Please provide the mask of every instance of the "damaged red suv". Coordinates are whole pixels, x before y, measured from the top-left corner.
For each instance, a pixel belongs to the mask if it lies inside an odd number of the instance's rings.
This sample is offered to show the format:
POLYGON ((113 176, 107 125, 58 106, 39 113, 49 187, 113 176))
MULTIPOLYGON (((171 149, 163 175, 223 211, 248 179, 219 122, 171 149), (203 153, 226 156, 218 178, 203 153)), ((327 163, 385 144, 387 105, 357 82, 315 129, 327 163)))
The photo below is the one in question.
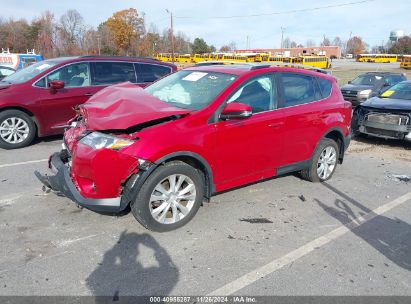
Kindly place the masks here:
POLYGON ((319 72, 296 68, 246 64, 225 66, 215 65, 188 68, 166 77, 143 89, 128 83, 119 84, 100 91, 80 108, 80 114, 70 122, 71 127, 65 131, 63 150, 50 156, 49 167, 53 173, 49 175, 36 174, 43 184, 63 194, 81 206, 100 212, 119 212, 130 206, 134 216, 146 228, 156 231, 169 231, 182 226, 192 219, 202 203, 218 192, 298 170, 303 178, 315 182, 328 180, 342 161, 350 139, 351 103, 344 101, 334 77, 319 72))

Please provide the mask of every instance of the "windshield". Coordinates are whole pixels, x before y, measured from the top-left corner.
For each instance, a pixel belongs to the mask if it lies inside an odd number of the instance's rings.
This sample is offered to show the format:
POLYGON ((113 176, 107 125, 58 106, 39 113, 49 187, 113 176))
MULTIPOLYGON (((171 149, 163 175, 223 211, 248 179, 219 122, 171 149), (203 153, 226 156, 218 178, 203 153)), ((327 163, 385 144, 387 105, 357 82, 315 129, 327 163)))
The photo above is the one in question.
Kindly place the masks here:
POLYGON ((57 64, 57 62, 51 61, 47 60, 49 61, 42 61, 22 69, 11 75, 7 77, 2 80, 3 82, 7 82, 13 84, 17 84, 25 82, 32 79, 33 78, 41 73, 57 64))
POLYGON ((351 81, 351 84, 358 85, 365 85, 374 86, 377 82, 382 81, 383 77, 382 76, 374 75, 361 75, 351 81))
POLYGON ((380 95, 381 98, 389 98, 398 99, 411 100, 411 83, 409 82, 405 82, 403 83, 399 83, 393 86, 380 95))
POLYGON ((198 110, 204 108, 208 105, 230 84, 236 79, 236 75, 227 74, 223 73, 196 71, 183 70, 162 79, 144 89, 152 95, 165 102, 177 107, 187 109, 198 110))

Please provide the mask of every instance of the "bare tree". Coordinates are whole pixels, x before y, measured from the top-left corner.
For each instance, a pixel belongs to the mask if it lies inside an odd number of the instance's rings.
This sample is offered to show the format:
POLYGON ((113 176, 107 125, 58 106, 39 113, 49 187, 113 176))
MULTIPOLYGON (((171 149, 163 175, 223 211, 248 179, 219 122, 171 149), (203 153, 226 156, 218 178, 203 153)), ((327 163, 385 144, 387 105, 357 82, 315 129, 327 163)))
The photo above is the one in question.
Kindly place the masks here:
POLYGON ((325 35, 323 38, 323 41, 321 42, 321 46, 330 46, 331 44, 329 38, 328 39, 325 35))
POLYGON ((83 18, 78 11, 74 10, 69 10, 60 17, 59 32, 59 38, 65 53, 68 54, 74 54, 79 52, 79 44, 85 31, 84 22, 83 18))
POLYGON ((306 47, 311 47, 315 46, 315 42, 313 40, 309 39, 308 39, 306 43, 306 47))
POLYGON ((283 48, 290 48, 291 46, 291 41, 289 37, 286 37, 283 41, 283 48))

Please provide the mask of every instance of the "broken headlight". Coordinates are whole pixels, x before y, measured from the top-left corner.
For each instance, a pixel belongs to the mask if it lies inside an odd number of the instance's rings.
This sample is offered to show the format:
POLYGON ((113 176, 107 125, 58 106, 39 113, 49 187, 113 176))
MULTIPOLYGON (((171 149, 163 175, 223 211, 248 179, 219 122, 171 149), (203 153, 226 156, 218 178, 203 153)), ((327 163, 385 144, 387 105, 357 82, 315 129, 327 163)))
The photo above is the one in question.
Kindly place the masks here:
POLYGON ((90 147, 97 150, 105 148, 114 150, 118 151, 133 144, 134 141, 98 132, 93 132, 82 138, 79 142, 90 147))

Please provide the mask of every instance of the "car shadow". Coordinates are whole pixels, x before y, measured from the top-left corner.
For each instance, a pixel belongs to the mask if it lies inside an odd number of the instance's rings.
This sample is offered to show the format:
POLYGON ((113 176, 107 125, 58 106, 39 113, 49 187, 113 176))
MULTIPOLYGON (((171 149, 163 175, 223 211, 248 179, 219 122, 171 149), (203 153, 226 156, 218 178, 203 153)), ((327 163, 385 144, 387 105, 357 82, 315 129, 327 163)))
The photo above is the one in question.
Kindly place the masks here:
MULTIPOLYGON (((382 215, 378 215, 370 209, 366 207, 356 200, 327 183, 322 183, 329 189, 344 199, 344 201, 340 199, 336 199, 333 206, 329 206, 317 199, 314 199, 322 209, 331 216, 339 220, 342 224, 351 227, 353 223, 355 227, 351 229, 352 233, 361 238, 383 255, 397 265, 407 270, 411 271, 411 225, 397 218, 393 219, 382 215), (361 210, 357 213, 352 210, 353 206, 361 210), (368 221, 362 217, 372 218, 368 221)), ((386 263, 385 266, 390 267, 386 263)))
POLYGON ((168 295, 177 283, 179 278, 179 272, 165 249, 150 235, 145 233, 141 234, 131 232, 123 231, 118 240, 111 249, 105 253, 103 259, 89 276, 86 280, 86 285, 95 297, 95 303, 111 303, 115 301, 136 303, 137 298, 129 298, 137 296, 164 296, 168 295), (144 261, 140 254, 142 250, 150 250, 154 253, 145 255, 144 261), (144 264, 150 264, 146 267, 144 264))

